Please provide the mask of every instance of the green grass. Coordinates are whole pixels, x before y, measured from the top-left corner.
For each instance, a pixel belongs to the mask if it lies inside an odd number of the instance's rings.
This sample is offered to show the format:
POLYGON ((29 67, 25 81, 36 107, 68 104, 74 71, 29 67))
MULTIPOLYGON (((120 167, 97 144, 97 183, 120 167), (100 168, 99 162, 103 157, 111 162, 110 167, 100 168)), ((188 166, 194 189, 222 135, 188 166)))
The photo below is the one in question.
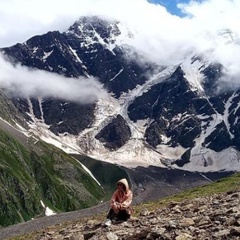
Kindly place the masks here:
POLYGON ((171 202, 180 202, 187 199, 191 199, 199 197, 208 196, 209 196, 235 190, 240 188, 240 173, 236 173, 231 176, 224 178, 221 179, 215 182, 188 190, 179 193, 159 200, 142 204, 135 206, 135 214, 137 217, 142 210, 142 209, 155 210, 161 207, 163 207, 167 205, 171 202))
POLYGON ((0 226, 7 226, 25 221, 37 216, 41 216, 45 213, 40 201, 41 200, 49 207, 56 212, 64 212, 77 210, 95 205, 101 201, 106 195, 104 189, 99 186, 85 170, 78 161, 54 146, 45 143, 39 140, 38 142, 29 142, 32 146, 27 148, 23 145, 17 139, 1 129, 0 130, 0 226))

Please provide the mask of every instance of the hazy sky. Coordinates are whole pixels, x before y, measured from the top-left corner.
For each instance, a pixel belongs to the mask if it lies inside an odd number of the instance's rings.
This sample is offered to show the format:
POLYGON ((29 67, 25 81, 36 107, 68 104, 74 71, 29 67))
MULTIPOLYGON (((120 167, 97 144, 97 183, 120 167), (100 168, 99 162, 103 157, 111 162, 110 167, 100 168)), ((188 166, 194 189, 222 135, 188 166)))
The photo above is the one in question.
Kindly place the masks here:
MULTIPOLYGON (((146 0, 40 0, 1 0, 0 9, 0 47, 10 46, 18 42, 23 42, 32 36, 45 33, 49 31, 58 30, 61 32, 66 31, 81 15, 92 14, 105 15, 109 17, 113 17, 123 22, 134 32, 135 38, 132 44, 160 63, 166 62, 171 64, 180 61, 182 56, 193 49, 197 52, 212 52, 209 56, 212 60, 216 60, 224 64, 233 79, 239 79, 240 73, 239 62, 240 64, 240 30, 239 26, 240 20, 240 0, 204 0, 200 1, 172 0, 148 0, 156 3, 151 3, 146 0)), ((0 73, 4 70, 0 66, 0 73)), ((27 78, 31 78, 29 74, 27 78)))

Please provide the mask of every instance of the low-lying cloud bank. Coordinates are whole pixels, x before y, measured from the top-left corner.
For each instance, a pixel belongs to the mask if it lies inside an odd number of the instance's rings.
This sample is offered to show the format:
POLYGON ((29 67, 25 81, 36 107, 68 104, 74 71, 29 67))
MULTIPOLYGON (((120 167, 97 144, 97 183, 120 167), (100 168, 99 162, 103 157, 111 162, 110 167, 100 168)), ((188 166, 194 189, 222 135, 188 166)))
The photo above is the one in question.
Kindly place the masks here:
POLYGON ((76 79, 74 78, 67 78, 63 76, 59 75, 55 73, 51 73, 41 70, 36 70, 21 66, 20 65, 14 66, 7 62, 0 55, 0 87, 6 94, 10 94, 15 96, 24 98, 33 97, 42 97, 40 98, 53 97, 59 99, 76 102, 84 104, 93 103, 99 98, 103 97, 106 93, 101 84, 94 78, 87 78, 81 77, 76 79))

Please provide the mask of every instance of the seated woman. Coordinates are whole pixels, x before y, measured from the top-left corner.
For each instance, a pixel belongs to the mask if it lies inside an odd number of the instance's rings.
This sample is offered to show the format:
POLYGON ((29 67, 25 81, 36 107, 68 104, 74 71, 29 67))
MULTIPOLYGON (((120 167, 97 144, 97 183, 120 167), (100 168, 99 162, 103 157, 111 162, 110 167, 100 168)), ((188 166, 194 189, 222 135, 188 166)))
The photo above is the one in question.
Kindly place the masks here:
POLYGON ((107 215, 107 219, 105 223, 103 224, 106 226, 110 226, 112 221, 112 220, 123 221, 127 221, 130 217, 133 211, 132 212, 132 207, 131 205, 133 196, 132 192, 129 188, 129 186, 128 182, 125 178, 120 180, 117 183, 117 189, 113 194, 112 199, 111 197, 110 204, 111 208, 107 215))

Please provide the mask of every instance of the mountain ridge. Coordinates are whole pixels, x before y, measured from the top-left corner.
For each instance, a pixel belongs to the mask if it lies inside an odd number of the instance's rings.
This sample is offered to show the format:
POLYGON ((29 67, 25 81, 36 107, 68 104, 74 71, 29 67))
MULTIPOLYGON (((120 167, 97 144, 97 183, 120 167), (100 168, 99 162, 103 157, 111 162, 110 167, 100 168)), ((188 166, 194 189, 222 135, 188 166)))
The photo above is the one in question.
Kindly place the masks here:
MULTIPOLYGON (((141 161, 149 164, 195 171, 239 170, 238 152, 240 148, 238 139, 239 123, 237 116, 239 111, 237 103, 239 98, 239 91, 216 95, 216 87, 220 78, 224 76, 221 65, 204 60, 204 55, 191 54, 176 66, 160 66, 148 60, 143 64, 145 60, 137 61, 144 56, 140 54, 133 47, 126 45, 126 38, 123 45, 118 45, 116 38, 122 36, 117 21, 108 21, 95 16, 93 17, 84 17, 77 21, 65 33, 51 32, 44 35, 31 38, 23 44, 18 44, 12 47, 2 49, 3 53, 15 61, 27 66, 42 69, 75 78, 79 76, 96 77, 108 91, 108 96, 99 99, 94 104, 84 105, 72 102, 64 109, 65 101, 52 98, 41 101, 32 98, 33 113, 32 118, 40 118, 37 114, 37 107, 42 109, 42 117, 49 130, 44 130, 46 135, 52 135, 53 139, 48 142, 59 141, 58 145, 66 145, 63 141, 70 142, 69 147, 79 152, 104 160, 112 159, 119 164, 127 164, 126 154, 120 152, 128 152, 129 162, 136 162, 141 161), (130 131, 125 131, 124 126, 130 127, 130 131), (115 134, 113 144, 111 134, 115 134), (26 48, 33 49, 29 52, 25 51, 26 48), (106 45, 111 44, 111 49, 106 45)), ((25 106, 25 110, 20 106, 19 99, 14 101, 25 113, 28 103, 25 99, 21 100, 25 106)), ((35 135, 42 135, 38 131, 35 135)))

